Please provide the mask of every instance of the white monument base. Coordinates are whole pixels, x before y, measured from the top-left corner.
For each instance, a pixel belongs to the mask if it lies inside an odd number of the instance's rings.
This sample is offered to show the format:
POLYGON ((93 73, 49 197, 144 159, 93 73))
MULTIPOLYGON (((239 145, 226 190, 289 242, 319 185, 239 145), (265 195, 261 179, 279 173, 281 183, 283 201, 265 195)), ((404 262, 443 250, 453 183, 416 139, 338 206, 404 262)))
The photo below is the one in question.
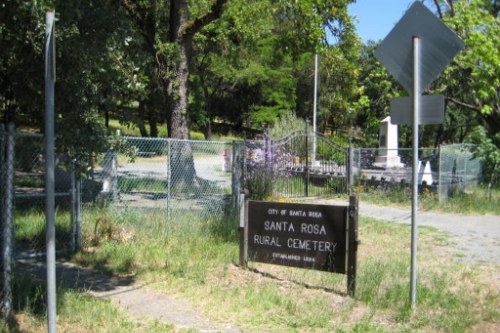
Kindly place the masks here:
POLYGON ((402 163, 401 164, 400 156, 395 155, 397 156, 376 156, 375 159, 374 166, 383 168, 387 169, 392 168, 402 168, 406 166, 402 163))

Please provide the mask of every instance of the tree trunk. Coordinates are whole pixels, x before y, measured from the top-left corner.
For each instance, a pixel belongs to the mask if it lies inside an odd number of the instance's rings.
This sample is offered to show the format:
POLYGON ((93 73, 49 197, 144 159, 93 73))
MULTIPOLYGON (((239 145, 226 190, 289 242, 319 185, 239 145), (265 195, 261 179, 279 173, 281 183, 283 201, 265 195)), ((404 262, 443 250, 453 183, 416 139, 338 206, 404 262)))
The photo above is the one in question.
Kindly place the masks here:
POLYGON ((141 137, 147 137, 148 135, 147 131, 145 127, 144 120, 142 116, 144 114, 145 108, 145 103, 144 101, 140 101, 139 106, 139 113, 138 117, 137 124, 138 125, 141 137))
POLYGON ((156 117, 153 110, 150 107, 148 110, 148 120, 150 127, 150 137, 155 138, 159 137, 158 136, 158 123, 156 117))
MULTIPOLYGON (((172 24, 177 25, 170 28, 171 32, 175 30, 175 36, 170 37, 175 39, 179 47, 178 61, 175 63, 174 76, 167 84, 168 93, 167 98, 170 110, 170 126, 169 137, 182 140, 189 140, 188 112, 188 88, 190 51, 192 47, 192 38, 189 36, 181 38, 180 28, 187 23, 185 15, 187 8, 187 4, 184 0, 178 1, 173 0, 171 10, 176 9, 178 16, 171 16, 172 24), (176 6, 183 7, 185 8, 176 8, 176 6)), ((192 148, 190 143, 185 141, 180 141, 176 144, 172 145, 172 151, 170 155, 171 160, 172 179, 174 187, 179 188, 192 187, 197 185, 192 148)))
MULTIPOLYGON (((174 43, 178 46, 178 51, 177 60, 171 69, 173 76, 169 78, 167 85, 167 97, 170 110, 170 117, 169 136, 173 138, 185 140, 189 139, 188 98, 188 84, 193 37, 199 31, 205 26, 220 16, 222 12, 222 8, 226 0, 218 0, 213 3, 211 8, 206 14, 190 22, 188 18, 188 0, 170 0, 169 38, 169 42, 174 43)), ((179 143, 178 148, 173 150, 171 155, 172 161, 172 173, 177 176, 173 178, 174 186, 180 184, 190 187, 197 187, 198 185, 194 164, 192 148, 189 142, 184 141, 179 143)))
POLYGON ((189 139, 188 120, 188 116, 187 112, 188 108, 188 89, 189 67, 188 61, 190 50, 189 51, 190 45, 185 45, 192 43, 189 41, 184 41, 179 48, 179 57, 180 59, 176 65, 174 78, 169 81, 168 86, 168 102, 170 107, 171 117, 171 130, 170 137, 178 139, 189 139))

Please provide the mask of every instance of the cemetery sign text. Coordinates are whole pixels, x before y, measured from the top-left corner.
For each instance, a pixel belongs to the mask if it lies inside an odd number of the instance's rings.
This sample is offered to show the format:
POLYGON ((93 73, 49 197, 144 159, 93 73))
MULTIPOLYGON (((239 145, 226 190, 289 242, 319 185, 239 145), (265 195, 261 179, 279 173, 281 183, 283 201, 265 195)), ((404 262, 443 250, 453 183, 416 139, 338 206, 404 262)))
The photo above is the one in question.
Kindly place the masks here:
POLYGON ((341 273, 345 273, 346 260, 346 231, 347 207, 267 202, 249 201, 248 252, 249 259, 254 261, 321 270, 341 273))

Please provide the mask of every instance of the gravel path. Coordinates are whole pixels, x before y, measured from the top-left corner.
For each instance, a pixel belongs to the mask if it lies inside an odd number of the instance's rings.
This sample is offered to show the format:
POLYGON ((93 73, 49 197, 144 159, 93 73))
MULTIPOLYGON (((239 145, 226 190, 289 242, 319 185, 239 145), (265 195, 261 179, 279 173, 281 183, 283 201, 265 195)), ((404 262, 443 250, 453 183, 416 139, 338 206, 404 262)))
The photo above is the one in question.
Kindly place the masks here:
MULTIPOLYGON (((456 244, 454 248, 463 260, 470 262, 488 262, 500 264, 500 216, 488 215, 462 215, 438 213, 426 211, 418 211, 417 216, 417 222, 419 226, 429 226, 445 232, 450 236, 450 240, 456 244)), ((403 224, 411 224, 411 210, 398 208, 377 206, 360 202, 359 213, 364 216, 370 217, 379 220, 403 224)), ((336 200, 314 199, 305 200, 305 201, 320 204, 345 204, 346 202, 336 200)))

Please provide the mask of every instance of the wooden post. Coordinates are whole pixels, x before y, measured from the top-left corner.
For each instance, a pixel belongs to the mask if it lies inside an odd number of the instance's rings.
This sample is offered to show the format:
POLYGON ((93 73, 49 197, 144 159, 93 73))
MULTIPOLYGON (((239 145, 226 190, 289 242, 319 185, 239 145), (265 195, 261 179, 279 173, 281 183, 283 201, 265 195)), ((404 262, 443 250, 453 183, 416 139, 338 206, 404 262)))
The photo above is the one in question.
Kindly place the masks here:
POLYGON ((242 193, 240 197, 240 223, 239 232, 240 236, 239 257, 239 263, 241 267, 246 267, 248 258, 248 202, 245 197, 245 194, 242 193))
POLYGON ((310 179, 309 168, 309 146, 308 148, 309 142, 308 138, 309 134, 309 119, 306 119, 306 126, 305 147, 306 151, 305 158, 305 197, 308 197, 309 193, 309 183, 310 179))
POLYGON ((359 204, 357 196, 350 196, 349 201, 348 234, 348 252, 347 283, 347 287, 348 295, 352 297, 355 295, 356 283, 357 257, 357 250, 359 241, 358 238, 358 210, 359 204))

